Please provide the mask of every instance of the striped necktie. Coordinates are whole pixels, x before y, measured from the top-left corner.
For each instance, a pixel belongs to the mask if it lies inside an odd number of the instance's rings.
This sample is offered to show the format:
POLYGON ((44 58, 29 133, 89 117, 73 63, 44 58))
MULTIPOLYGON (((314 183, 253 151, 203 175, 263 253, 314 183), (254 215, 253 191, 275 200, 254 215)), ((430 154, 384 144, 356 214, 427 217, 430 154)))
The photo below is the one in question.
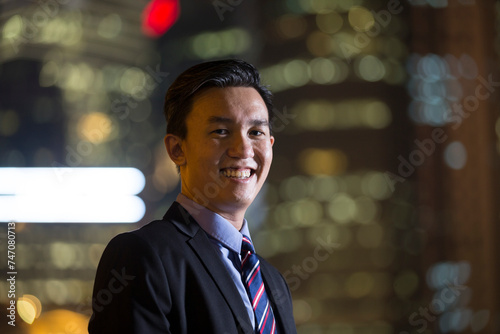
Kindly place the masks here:
POLYGON ((242 272, 242 280, 252 303, 256 319, 256 324, 259 334, 273 334, 277 333, 273 311, 266 293, 260 270, 260 263, 253 246, 250 240, 247 236, 243 235, 241 254, 242 272))

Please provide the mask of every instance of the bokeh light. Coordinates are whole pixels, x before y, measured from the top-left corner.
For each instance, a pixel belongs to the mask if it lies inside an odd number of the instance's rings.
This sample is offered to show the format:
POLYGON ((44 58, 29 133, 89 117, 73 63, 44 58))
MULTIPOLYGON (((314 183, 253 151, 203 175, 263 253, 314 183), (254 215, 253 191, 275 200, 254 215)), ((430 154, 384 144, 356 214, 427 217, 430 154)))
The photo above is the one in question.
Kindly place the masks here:
POLYGON ((342 151, 333 149, 319 149, 309 148, 299 153, 299 161, 302 168, 305 173, 311 175, 334 175, 342 173, 347 168, 348 160, 346 155, 342 151))
POLYGON ((148 36, 156 38, 163 34, 172 27, 179 17, 180 13, 180 5, 179 0, 151 0, 146 6, 142 14, 142 31, 148 36))
POLYGON ((28 332, 30 334, 62 333, 70 332, 73 333, 86 333, 89 319, 85 316, 68 310, 57 309, 52 311, 45 312, 29 327, 28 332))
POLYGON ((226 57, 237 54, 241 54, 247 51, 252 45, 252 36, 245 30, 238 28, 232 28, 220 31, 210 31, 201 33, 196 35, 191 38, 189 44, 192 57, 199 59, 208 59, 216 57, 226 57))
POLYGON ((18 298, 17 303, 17 310, 19 315, 24 322, 31 324, 39 317, 42 311, 42 305, 40 301, 37 297, 33 295, 26 294, 18 298))
POLYGON ((101 36, 108 39, 116 38, 122 29, 122 18, 118 15, 113 13, 105 16, 100 22, 97 29, 97 33, 101 36))
POLYGON ((372 82, 379 81, 386 75, 385 68, 381 60, 375 56, 370 55, 366 55, 358 59, 357 62, 356 72, 359 77, 367 81, 372 82))
POLYGON ((321 13, 316 15, 316 23, 319 29, 323 32, 329 34, 333 34, 339 31, 342 27, 344 22, 342 16, 333 10, 332 12, 321 13))
POLYGON ((445 149, 444 154, 444 159, 446 163, 449 167, 453 169, 458 170, 462 169, 466 165, 467 159, 467 151, 465 147, 460 141, 455 141, 448 144, 445 149))
POLYGON ((113 128, 112 121, 109 116, 103 113, 99 112, 92 112, 88 114, 81 117, 78 122, 77 127, 78 134, 81 139, 86 140, 90 142, 95 144, 99 144, 108 140, 112 132, 113 128))
POLYGON ((462 112, 472 109, 467 103, 470 99, 475 105, 477 101, 471 96, 466 97, 462 102, 463 92, 463 84, 461 80, 475 80, 478 74, 477 65, 472 57, 467 54, 463 54, 458 57, 448 54, 442 57, 434 54, 430 54, 423 56, 414 54, 409 57, 407 67, 410 74, 410 79, 408 83, 408 91, 412 99, 408 109, 409 116, 416 124, 427 124, 435 126, 440 126, 450 123, 456 126, 461 124, 463 120, 462 112))
POLYGON ((346 100, 337 103, 333 103, 327 100, 319 100, 299 101, 292 111, 295 116, 294 123, 299 131, 325 131, 333 129, 354 129, 358 128, 381 129, 388 127, 392 121, 392 116, 389 108, 386 103, 379 100, 363 99, 358 100, 346 100))
POLYGON ((353 29, 360 32, 364 32, 369 30, 375 24, 375 20, 371 12, 367 8, 360 6, 354 6, 349 9, 348 20, 353 29))

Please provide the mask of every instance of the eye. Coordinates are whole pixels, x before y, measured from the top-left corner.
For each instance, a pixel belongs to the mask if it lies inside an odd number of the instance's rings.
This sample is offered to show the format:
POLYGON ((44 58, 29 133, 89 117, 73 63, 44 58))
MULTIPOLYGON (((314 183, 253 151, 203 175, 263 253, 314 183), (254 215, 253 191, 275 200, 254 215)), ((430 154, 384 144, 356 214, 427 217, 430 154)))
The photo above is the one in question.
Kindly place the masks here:
POLYGON ((228 130, 226 129, 217 129, 211 132, 218 135, 224 135, 228 134, 228 130))
POLYGON ((258 130, 251 130, 250 133, 250 135, 255 136, 260 136, 265 135, 265 132, 258 130))

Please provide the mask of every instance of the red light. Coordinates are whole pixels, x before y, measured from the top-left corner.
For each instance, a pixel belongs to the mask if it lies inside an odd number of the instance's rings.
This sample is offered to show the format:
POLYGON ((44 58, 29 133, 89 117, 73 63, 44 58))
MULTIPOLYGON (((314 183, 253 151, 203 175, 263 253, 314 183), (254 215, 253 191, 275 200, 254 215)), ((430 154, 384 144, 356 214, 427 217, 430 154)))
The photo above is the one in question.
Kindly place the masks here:
POLYGON ((151 0, 145 8, 143 14, 142 31, 148 36, 156 38, 160 36, 173 26, 180 14, 180 7, 179 0, 151 0))

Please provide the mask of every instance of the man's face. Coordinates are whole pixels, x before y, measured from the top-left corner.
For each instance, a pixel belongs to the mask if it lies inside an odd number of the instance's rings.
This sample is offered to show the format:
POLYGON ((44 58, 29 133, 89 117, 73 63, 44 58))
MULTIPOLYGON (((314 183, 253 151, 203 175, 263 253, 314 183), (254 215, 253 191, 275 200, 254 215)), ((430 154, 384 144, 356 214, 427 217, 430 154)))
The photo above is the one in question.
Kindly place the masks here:
POLYGON ((260 190, 268 174, 272 159, 272 147, 274 140, 270 133, 267 107, 259 94, 253 87, 228 87, 226 88, 210 88, 202 92, 194 98, 192 109, 186 119, 187 135, 181 144, 184 159, 184 164, 180 166, 182 183, 182 193, 215 212, 234 212, 238 210, 246 210, 260 190))

